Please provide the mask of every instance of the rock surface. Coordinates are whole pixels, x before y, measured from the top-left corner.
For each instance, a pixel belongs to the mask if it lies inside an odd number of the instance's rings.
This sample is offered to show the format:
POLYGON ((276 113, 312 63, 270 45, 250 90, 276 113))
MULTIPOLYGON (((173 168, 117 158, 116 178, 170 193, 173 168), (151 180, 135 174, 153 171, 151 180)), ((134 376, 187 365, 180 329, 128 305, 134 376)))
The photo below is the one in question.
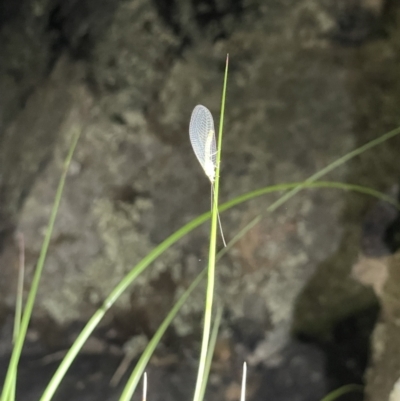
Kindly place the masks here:
MULTIPOLYGON (((73 161, 49 252, 34 315, 34 322, 51 321, 46 330, 36 328, 52 348, 66 345, 53 333, 74 323, 86 321, 114 287, 153 248, 189 220, 209 209, 209 184, 190 149, 187 130, 191 109, 200 102, 218 116, 225 56, 228 51, 231 59, 221 171, 221 201, 269 185, 303 180, 341 156, 398 125, 399 83, 398 56, 400 32, 398 7, 376 2, 343 2, 308 0, 217 2, 172 1, 167 8, 162 1, 97 1, 35 2, 23 1, 1 21, 0 39, 8 56, 0 71, 1 104, 0 121, 0 207, 2 243, 0 293, 0 308, 4 317, 13 306, 18 252, 11 236, 15 228, 25 235, 27 272, 30 276, 37 259, 63 161, 73 132, 83 132, 73 161)), ((261 197, 221 215, 228 240, 260 213, 264 218, 219 262, 217 296, 226 306, 224 333, 239 344, 240 354, 253 365, 274 366, 290 344, 292 331, 328 340, 336 322, 377 302, 373 294, 350 277, 350 270, 358 255, 362 218, 372 200, 334 190, 304 190, 271 215, 265 212, 277 195, 261 197)), ((205 225, 169 249, 124 293, 102 323, 104 327, 112 323, 127 336, 152 335, 182 291, 206 264, 208 229, 205 225)), ((351 182, 386 190, 398 181, 399 140, 395 138, 334 171, 328 179, 351 182)), ((199 290, 185 305, 170 336, 189 346, 198 338, 205 293, 199 290)))

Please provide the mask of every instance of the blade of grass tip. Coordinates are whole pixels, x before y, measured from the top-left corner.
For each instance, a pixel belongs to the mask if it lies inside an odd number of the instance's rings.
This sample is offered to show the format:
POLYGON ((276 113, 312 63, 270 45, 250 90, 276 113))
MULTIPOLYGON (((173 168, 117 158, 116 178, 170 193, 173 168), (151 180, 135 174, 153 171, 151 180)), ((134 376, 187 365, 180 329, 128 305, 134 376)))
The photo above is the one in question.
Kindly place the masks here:
MULTIPOLYGON (((362 194, 372 196, 380 200, 387 202, 395 207, 400 211, 400 203, 394 198, 370 188, 357 185, 337 182, 312 182, 310 183, 302 184, 302 189, 322 188, 337 189, 356 192, 362 194)), ((243 202, 257 196, 267 193, 270 189, 274 189, 274 191, 284 190, 283 185, 286 190, 292 188, 297 188, 300 183, 292 183, 290 184, 281 184, 276 186, 263 188, 246 194, 224 204, 220 209, 221 211, 226 210, 225 208, 231 207, 230 203, 238 201, 243 202)), ((217 261, 231 249, 235 243, 239 241, 248 231, 261 221, 262 215, 260 214, 251 221, 236 234, 229 242, 226 247, 219 251, 217 255, 217 261)))
MULTIPOLYGON (((306 183, 310 183, 315 181, 324 176, 330 172, 344 164, 348 161, 370 149, 392 138, 400 133, 400 127, 395 129, 373 140, 350 152, 331 163, 327 166, 316 173, 312 175, 303 182, 306 183)), ((288 200, 294 196, 302 188, 302 184, 297 188, 295 188, 284 195, 280 198, 273 204, 269 207, 268 211, 270 212, 274 211, 288 200)))
POLYGON ((151 357, 161 338, 178 312, 185 303, 192 292, 206 276, 207 271, 205 268, 196 278, 187 289, 180 297, 168 314, 152 338, 136 364, 134 369, 127 382, 119 400, 120 401, 130 401, 134 393, 142 375, 151 357))
MULTIPOLYGON (((50 381, 41 398, 40 401, 50 401, 62 379, 85 342, 101 320, 107 311, 119 297, 137 277, 144 270, 166 250, 185 235, 205 222, 210 218, 211 212, 206 212, 195 219, 191 221, 171 235, 160 244, 136 265, 117 285, 109 295, 102 305, 89 320, 67 353, 50 381)), ((303 185, 303 188, 331 187, 335 184, 343 189, 352 190, 356 190, 361 187, 348 184, 327 182, 319 182, 315 183, 298 183, 282 184, 268 187, 245 194, 225 203, 220 206, 220 211, 224 211, 250 199, 270 193, 287 190, 303 185)), ((383 199, 386 195, 382 194, 372 189, 367 188, 370 195, 383 199)), ((228 247, 222 250, 223 255, 230 248, 229 244, 228 247)), ((388 201, 392 201, 388 197, 388 201)), ((236 235, 236 242, 238 238, 236 235)))
POLYGON ((215 179, 214 184, 214 193, 210 234, 210 243, 208 265, 208 276, 206 294, 205 312, 204 314, 203 333, 201 349, 198 372, 195 389, 193 401, 200 401, 199 397, 203 379, 210 333, 214 290, 216 249, 217 231, 218 198, 219 194, 219 177, 221 154, 222 138, 224 117, 226 94, 228 71, 229 57, 227 54, 225 69, 224 81, 223 85, 220 116, 218 140, 218 147, 215 179))
POLYGON ((204 379, 202 382, 202 386, 200 392, 200 400, 204 400, 204 397, 209 376, 213 357, 216 343, 217 339, 222 316, 223 309, 221 305, 218 305, 214 322, 210 337, 209 346, 207 351, 207 355, 204 374, 204 379))
POLYGON ((363 392, 364 388, 360 385, 354 384, 350 384, 339 388, 339 389, 333 391, 323 398, 321 401, 333 401, 337 399, 343 395, 352 392, 363 392))
POLYGON ((24 310, 22 317, 18 335, 15 341, 4 384, 0 400, 8 400, 17 368, 27 331, 42 272, 54 224, 61 199, 69 166, 80 135, 80 130, 73 135, 71 146, 65 160, 62 173, 57 190, 51 213, 42 246, 38 262, 36 267, 24 310))
POLYGON ((246 396, 246 392, 247 374, 247 365, 245 361, 243 364, 243 370, 241 388, 241 392, 240 401, 245 401, 246 396))
POLYGON ((399 205, 398 201, 392 197, 378 191, 372 188, 367 187, 354 184, 349 184, 340 182, 328 181, 315 181, 310 183, 299 182, 279 184, 258 189, 237 197, 232 200, 225 203, 220 206, 220 211, 225 211, 235 206, 244 202, 269 193, 289 190, 298 188, 299 186, 303 189, 323 188, 332 189, 339 189, 347 191, 351 191, 372 196, 392 204, 397 208, 399 205))

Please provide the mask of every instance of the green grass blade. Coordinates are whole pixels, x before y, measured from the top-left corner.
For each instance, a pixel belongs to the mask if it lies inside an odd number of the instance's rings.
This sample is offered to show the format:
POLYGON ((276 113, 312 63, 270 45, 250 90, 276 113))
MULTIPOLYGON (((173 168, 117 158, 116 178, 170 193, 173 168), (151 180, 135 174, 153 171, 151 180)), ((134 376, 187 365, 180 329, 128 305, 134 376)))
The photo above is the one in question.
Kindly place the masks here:
MULTIPOLYGON (((175 317, 190 295, 199 284, 206 276, 207 270, 203 269, 190 286, 182 295, 168 314, 151 340, 140 358, 127 382, 119 401, 130 401, 138 385, 147 365, 159 342, 172 321, 175 317)), ((201 390, 201 398, 203 398, 212 360, 222 315, 222 307, 218 307, 217 312, 212 331, 209 344, 209 348, 206 361, 205 376, 204 384, 201 390)))
MULTIPOLYGON (((78 353, 87 339, 108 310, 116 300, 144 269, 146 268, 166 250, 185 235, 205 222, 210 218, 211 212, 207 212, 188 223, 165 240, 136 265, 121 281, 110 294, 104 302, 102 307, 97 310, 88 322, 71 347, 56 371, 41 398, 40 401, 49 401, 53 396, 59 384, 78 353)), ((253 198, 274 192, 289 190, 302 185, 302 189, 309 188, 336 188, 344 190, 349 190, 373 196, 379 199, 388 201, 398 207, 397 201, 377 191, 365 187, 337 182, 314 182, 309 184, 297 183, 281 184, 265 188, 248 193, 223 204, 219 208, 220 211, 224 211, 253 198)), ((230 245, 222 250, 224 254, 230 245)))
POLYGON ((130 401, 143 373, 145 368, 151 357, 161 338, 180 309, 183 306, 190 295, 206 275, 207 270, 204 269, 181 296, 162 323, 147 346, 145 350, 136 365, 131 375, 128 380, 126 385, 119 400, 122 401, 130 401))
MULTIPOLYGON (((140 380, 149 361, 161 338, 172 321, 193 291, 205 276, 208 270, 204 269, 180 298, 171 310, 149 343, 135 367, 120 398, 120 401, 126 401, 130 400, 135 391, 140 380)), ((388 202, 392 204, 400 210, 400 204, 394 199, 384 194, 366 187, 334 182, 316 182, 305 185, 308 188, 331 188, 357 192, 363 194, 369 195, 388 202)), ((218 308, 216 317, 211 334, 207 356, 203 383, 200 394, 200 399, 204 398, 207 383, 219 327, 222 315, 222 308, 218 308)), ((230 242, 227 247, 222 249, 217 255, 217 260, 241 238, 250 227, 247 226, 237 234, 230 242)), ((242 197, 241 202, 253 198, 249 195, 258 196, 264 194, 266 189, 253 192, 242 197)), ((347 385, 346 388, 341 388, 331 393, 326 397, 335 395, 340 396, 346 392, 353 391, 352 388, 347 389, 347 385)), ((281 184, 285 187, 278 190, 294 188, 300 183, 293 183, 291 184, 281 184)), ((321 401, 331 401, 328 397, 321 401)))
POLYGON ((16 393, 16 389, 17 377, 15 376, 14 375, 13 380, 12 387, 10 391, 10 394, 8 399, 10 400, 8 401, 14 401, 15 399, 16 393))
POLYGON ((78 140, 81 132, 77 132, 73 136, 72 142, 66 159, 64 163, 63 170, 59 183, 46 232, 43 242, 39 258, 32 281, 31 288, 29 292, 20 325, 18 335, 15 341, 4 384, 1 396, 1 400, 8 400, 16 377, 17 368, 26 335, 34 304, 46 256, 50 241, 51 236, 58 210, 62 195, 69 166, 78 140))
POLYGON ((360 385, 353 384, 349 384, 341 387, 333 391, 323 398, 321 401, 332 401, 336 400, 343 395, 352 392, 363 392, 363 387, 360 385))
MULTIPOLYGON (((148 345, 142 356, 139 360, 128 382, 120 399, 120 401, 130 400, 138 384, 146 366, 165 331, 184 303, 192 291, 197 287, 201 280, 205 277, 207 271, 205 268, 194 281, 187 291, 181 297, 165 319, 148 345)), ((305 188, 322 188, 339 189, 356 192, 375 197, 380 200, 385 201, 393 205, 400 210, 400 204, 393 198, 370 188, 354 185, 337 182, 315 182, 306 184, 305 188)), ((218 308, 215 322, 211 334, 207 356, 203 383, 200 394, 200 399, 204 398, 206 387, 219 327, 222 314, 222 308, 218 308)), ((300 183, 292 183, 290 184, 280 184, 284 187, 279 186, 272 188, 266 188, 252 192, 234 200, 240 203, 253 198, 255 196, 260 196, 266 193, 280 190, 284 190, 297 187, 300 183)), ((223 248, 217 255, 217 261, 255 224, 248 225, 237 234, 229 243, 226 248, 223 248)))
MULTIPOLYGON (((14 322, 13 333, 13 345, 16 342, 20 328, 21 321, 23 308, 23 287, 25 271, 25 256, 24 237, 22 233, 17 233, 17 238, 19 254, 18 278, 17 281, 16 302, 14 322)), ((15 400, 17 380, 17 369, 14 374, 9 397, 9 401, 13 401, 15 400)))
POLYGON ((23 306, 23 288, 25 269, 25 263, 24 237, 22 233, 18 233, 17 238, 19 253, 19 261, 18 272, 16 305, 15 312, 13 332, 13 342, 14 344, 17 338, 20 328, 23 306))
MULTIPOLYGON (((302 188, 300 189, 320 188, 339 189, 347 191, 351 191, 362 194, 371 196, 391 204, 395 207, 400 210, 400 203, 395 199, 387 195, 373 189, 367 187, 351 184, 336 182, 324 182, 312 182, 305 184, 301 184, 302 188)), ((241 238, 250 230, 261 221, 262 215, 260 214, 251 221, 236 234, 231 240, 226 247, 221 250, 218 255, 219 259, 241 238)), ((271 188, 277 191, 280 185, 264 188, 246 194, 224 204, 220 209, 222 211, 226 207, 232 207, 231 202, 243 202, 252 198, 258 196, 268 193, 271 188)), ((283 184, 286 190, 291 188, 293 190, 297 189, 300 185, 297 183, 290 184, 283 184)), ((271 212, 276 206, 276 201, 267 208, 267 212, 271 212)))
MULTIPOLYGON (((370 149, 394 137, 400 133, 400 127, 399 127, 369 142, 339 158, 304 181, 304 183, 309 183, 313 182, 326 175, 330 172, 344 164, 348 161, 370 149)), ((299 187, 293 189, 279 199, 272 205, 270 206, 269 211, 271 212, 275 210, 284 203, 296 194, 299 190, 303 189, 301 184, 299 187)))
MULTIPOLYGON (((104 302, 102 307, 97 311, 88 322, 68 352, 55 373, 40 400, 41 401, 49 401, 52 397, 58 386, 72 362, 81 348, 102 318, 106 312, 116 300, 143 270, 167 249, 185 235, 209 219, 211 212, 207 212, 188 223, 165 240, 137 264, 127 276, 117 285, 104 302)), ((287 184, 283 184, 269 187, 246 194, 220 206, 219 210, 224 211, 242 202, 267 193, 284 190, 300 188, 296 189, 319 187, 309 182, 308 184, 301 183, 287 184)), ((374 140, 351 152, 351 157, 346 155, 339 159, 340 163, 336 161, 327 166, 324 170, 324 175, 365 151, 391 138, 400 133, 400 127, 374 140)), ((325 183, 325 187, 333 183, 325 183)), ((372 195, 374 190, 368 189, 372 195)), ((290 198, 286 193, 286 200, 290 198)), ((340 186, 345 184, 337 183, 340 186)))
MULTIPOLYGON (((130 400, 136 389, 138 384, 151 357, 161 338, 172 321, 191 293, 205 277, 207 270, 204 269, 182 296, 174 306, 149 343, 134 369, 119 400, 126 401, 130 400)), ((339 189, 356 192, 372 196, 390 203, 400 210, 400 204, 394 199, 384 194, 366 187, 348 184, 333 182, 317 182, 307 184, 305 188, 324 188, 339 189)), ((218 308, 216 317, 211 334, 210 339, 205 368, 204 378, 200 394, 200 399, 204 398, 207 383, 219 327, 222 315, 222 308, 218 308)), ((244 228, 230 241, 226 248, 223 248, 217 255, 217 260, 241 238, 253 225, 244 228)), ((264 194, 266 190, 272 188, 265 188, 265 189, 254 191, 241 197, 240 202, 251 199, 254 196, 259 196, 264 194)), ((352 391, 351 388, 347 389, 344 388, 336 390, 328 396, 336 394, 340 396, 346 392, 352 391), (339 390, 344 391, 342 394, 339 390)), ((281 184, 285 187, 278 190, 294 188, 300 183, 293 183, 291 184, 281 184)), ((321 401, 329 401, 329 399, 325 399, 321 401)), ((274 188, 276 192, 279 188, 274 188)))
POLYGON ((211 221, 210 238, 210 242, 208 264, 208 275, 204 318, 202 343, 199 364, 198 373, 193 400, 196 401, 201 401, 200 396, 204 375, 204 371, 206 362, 209 339, 210 335, 213 301, 215 282, 215 270, 216 252, 217 230, 218 208, 219 184, 219 177, 221 154, 223 128, 226 93, 228 70, 228 57, 227 55, 226 62, 223 89, 222 94, 220 120, 219 127, 217 161, 216 172, 214 186, 214 194, 211 221))
POLYGON ((206 221, 210 218, 210 211, 190 222, 166 239, 144 258, 123 278, 111 292, 102 305, 93 315, 87 323, 65 356, 52 378, 39 401, 49 401, 53 396, 66 372, 70 366, 87 339, 101 320, 107 311, 127 288, 136 278, 146 268, 165 251, 182 237, 206 221))
POLYGON ((223 309, 220 305, 217 309, 216 315, 213 327, 210 338, 205 367, 204 375, 200 392, 200 399, 203 400, 205 393, 212 362, 213 357, 216 343, 222 316, 223 309))
MULTIPOLYGON (((339 182, 327 181, 307 182, 309 183, 302 182, 286 183, 265 187, 245 194, 237 197, 232 200, 220 205, 219 210, 222 212, 244 202, 263 195, 270 193, 290 190, 289 193, 298 188, 305 189, 320 188, 335 189, 339 189, 347 191, 351 191, 372 196, 392 204, 398 208, 398 203, 396 199, 371 188, 354 184, 350 184, 339 182)), ((268 212, 275 210, 276 201, 267 208, 268 212)), ((207 214, 210 215, 210 213, 199 216, 202 217, 207 214)))

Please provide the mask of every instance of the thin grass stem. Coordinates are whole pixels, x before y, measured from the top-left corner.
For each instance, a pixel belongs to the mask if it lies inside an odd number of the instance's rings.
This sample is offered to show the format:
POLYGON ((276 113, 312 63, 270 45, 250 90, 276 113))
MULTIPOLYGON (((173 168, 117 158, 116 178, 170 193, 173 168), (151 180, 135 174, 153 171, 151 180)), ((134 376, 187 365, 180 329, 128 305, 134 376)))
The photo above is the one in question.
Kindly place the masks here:
POLYGON ((219 177, 221 154, 223 127, 227 84, 229 57, 227 54, 226 62, 223 89, 222 94, 220 120, 219 125, 217 162, 216 163, 216 172, 214 184, 214 190, 212 214, 211 218, 210 241, 208 264, 208 273, 203 329, 203 333, 198 372, 193 400, 194 401, 201 401, 200 395, 205 372, 205 367, 210 334, 214 292, 215 282, 215 269, 216 253, 217 231, 218 209, 219 183, 219 177))
POLYGON ((34 304, 49 245, 55 221, 62 196, 63 191, 69 166, 81 132, 77 131, 73 136, 71 145, 63 166, 63 169, 57 190, 51 213, 37 264, 21 320, 19 331, 14 345, 5 380, 0 400, 8 400, 14 382, 17 374, 17 368, 26 335, 34 304))

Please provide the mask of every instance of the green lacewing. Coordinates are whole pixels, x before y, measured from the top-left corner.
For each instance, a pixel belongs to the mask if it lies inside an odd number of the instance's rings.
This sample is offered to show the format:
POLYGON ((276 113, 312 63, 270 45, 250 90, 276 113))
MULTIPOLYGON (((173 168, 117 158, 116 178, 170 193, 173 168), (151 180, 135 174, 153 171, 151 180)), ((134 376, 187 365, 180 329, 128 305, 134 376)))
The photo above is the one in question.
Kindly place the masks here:
MULTIPOLYGON (((215 179, 215 173, 217 160, 217 151, 215 135, 214 121, 211 112, 204 105, 197 105, 193 110, 190 121, 189 132, 190 140, 195 154, 206 175, 209 179, 211 183, 212 197, 214 192, 213 187, 215 179)), ((222 239, 225 247, 226 244, 222 229, 219 213, 218 214, 218 218, 222 239)))

